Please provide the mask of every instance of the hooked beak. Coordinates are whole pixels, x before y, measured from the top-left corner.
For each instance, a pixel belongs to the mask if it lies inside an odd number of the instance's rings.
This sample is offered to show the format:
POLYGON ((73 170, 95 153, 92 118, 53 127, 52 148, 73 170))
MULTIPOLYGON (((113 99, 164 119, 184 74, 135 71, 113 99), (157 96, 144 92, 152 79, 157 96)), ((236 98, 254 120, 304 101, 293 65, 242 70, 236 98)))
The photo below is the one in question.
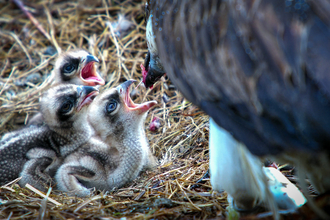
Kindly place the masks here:
MULTIPOLYGON (((144 65, 142 64, 139 66, 141 67, 143 80, 142 81, 147 89, 149 88, 152 89, 154 84, 164 75, 167 73, 165 73, 157 70, 155 66, 151 65, 155 62, 152 62, 152 58, 150 53, 148 49, 148 51, 147 55, 145 59, 144 65)), ((160 65, 158 68, 159 70, 159 68, 163 69, 163 68, 159 62, 158 61, 158 65, 160 65)))
POLYGON ((80 86, 76 88, 79 95, 77 111, 79 112, 83 107, 90 104, 99 93, 98 89, 94 87, 88 86, 80 86))
POLYGON ((81 80, 87 85, 91 86, 100 85, 104 85, 105 83, 105 81, 101 78, 99 74, 97 73, 96 68, 94 63, 99 61, 95 56, 91 55, 87 55, 83 64, 83 66, 80 75, 81 80))
POLYGON ((135 104, 130 97, 130 94, 129 89, 132 84, 137 81, 130 79, 132 80, 128 80, 120 85, 116 88, 119 93, 121 98, 124 102, 126 106, 126 108, 130 111, 137 111, 139 115, 140 114, 147 112, 151 107, 157 104, 157 102, 153 100, 154 101, 150 101, 140 104, 135 104))

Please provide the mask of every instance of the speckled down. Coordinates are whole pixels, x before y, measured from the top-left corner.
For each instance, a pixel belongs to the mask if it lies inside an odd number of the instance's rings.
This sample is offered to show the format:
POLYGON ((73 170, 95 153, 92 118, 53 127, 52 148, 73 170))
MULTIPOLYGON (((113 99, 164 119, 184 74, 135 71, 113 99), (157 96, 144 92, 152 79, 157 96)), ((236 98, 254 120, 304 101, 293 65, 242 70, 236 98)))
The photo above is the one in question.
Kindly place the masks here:
POLYGON ((87 141, 92 136, 92 130, 86 119, 86 114, 87 108, 83 108, 81 111, 77 112, 77 104, 81 94, 75 85, 59 85, 48 90, 41 100, 41 105, 42 113, 47 125, 39 127, 29 127, 6 134, 0 141, 0 185, 3 185, 19 177, 23 178, 18 182, 22 186, 28 183, 39 189, 43 190, 45 185, 54 184, 52 179, 65 156, 69 154, 87 141), (60 116, 57 111, 61 106, 61 100, 66 100, 66 96, 71 96, 73 103, 73 110, 68 112, 66 121, 59 120, 60 116))
MULTIPOLYGON (((128 108, 124 100, 125 93, 121 96, 119 87, 111 89, 105 91, 94 100, 89 109, 88 119, 95 131, 95 136, 89 140, 86 144, 70 155, 65 159, 64 163, 59 169, 56 175, 58 189, 80 196, 89 196, 91 187, 100 190, 111 190, 115 187, 120 187, 136 178, 143 168, 151 168, 157 165, 156 159, 152 154, 149 147, 144 130, 144 123, 147 113, 146 108, 142 111, 128 108), (107 111, 110 103, 116 103, 116 108, 112 111, 107 111)), ((141 103, 152 106, 155 102, 141 103)))

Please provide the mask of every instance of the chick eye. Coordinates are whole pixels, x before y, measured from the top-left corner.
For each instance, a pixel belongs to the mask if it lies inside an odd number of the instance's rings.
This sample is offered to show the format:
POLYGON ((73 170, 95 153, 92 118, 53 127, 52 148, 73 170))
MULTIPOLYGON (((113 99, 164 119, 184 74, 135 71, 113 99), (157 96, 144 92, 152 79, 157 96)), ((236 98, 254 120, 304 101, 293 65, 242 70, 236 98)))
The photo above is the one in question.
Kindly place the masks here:
POLYGON ((117 107, 117 102, 113 101, 112 101, 110 102, 109 102, 106 108, 107 112, 110 113, 114 111, 117 107))
POLYGON ((63 71, 66 73, 71 73, 75 68, 73 64, 67 64, 63 67, 63 71))
POLYGON ((64 103, 63 103, 60 109, 60 112, 64 114, 69 112, 72 108, 73 104, 70 102, 66 102, 64 103))

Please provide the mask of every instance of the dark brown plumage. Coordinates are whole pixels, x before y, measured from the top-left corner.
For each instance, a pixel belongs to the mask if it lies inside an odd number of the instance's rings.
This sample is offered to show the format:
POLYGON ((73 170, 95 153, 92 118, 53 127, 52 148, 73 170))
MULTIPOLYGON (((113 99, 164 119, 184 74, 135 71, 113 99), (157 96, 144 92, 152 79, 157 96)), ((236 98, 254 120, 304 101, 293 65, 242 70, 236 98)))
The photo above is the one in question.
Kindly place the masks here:
MULTIPOLYGON (((312 1, 284 1, 273 0, 265 1, 219 1, 215 0, 199 1, 195 0, 169 1, 148 0, 147 20, 152 29, 147 31, 148 46, 152 45, 152 51, 160 58, 157 65, 148 60, 145 67, 153 76, 145 72, 145 79, 159 78, 159 62, 163 65, 165 71, 173 82, 186 98, 202 108, 217 124, 225 129, 237 140, 244 143, 253 154, 259 156, 272 156, 278 160, 286 161, 294 164, 307 173, 319 193, 330 190, 330 113, 330 76, 328 72, 330 65, 330 3, 324 0, 312 1)), ((146 83, 147 87, 155 83, 151 81, 146 83)))
POLYGON ((87 121, 87 107, 98 93, 97 89, 89 86, 78 86, 69 84, 56 86, 48 90, 42 97, 40 103, 41 112, 45 120, 46 125, 41 127, 31 127, 16 131, 13 135, 9 135, 0 141, 0 185, 3 185, 21 176, 23 178, 18 182, 22 186, 28 183, 42 190, 44 189, 44 184, 51 184, 56 171, 65 156, 89 140, 93 133, 93 131, 87 121))
POLYGON ((184 95, 202 108, 215 119, 217 123, 233 133, 234 137, 244 142, 255 155, 278 154, 284 149, 319 150, 328 148, 330 133, 329 99, 330 93, 329 87, 330 79, 326 71, 330 65, 326 58, 330 56, 330 34, 327 17, 321 16, 315 10, 316 3, 312 1, 310 5, 303 1, 300 5, 301 10, 295 10, 295 0, 290 7, 286 6, 286 1, 275 1, 240 2, 236 1, 225 2, 217 1, 150 1, 149 7, 153 9, 153 29, 160 57, 170 77, 184 95))

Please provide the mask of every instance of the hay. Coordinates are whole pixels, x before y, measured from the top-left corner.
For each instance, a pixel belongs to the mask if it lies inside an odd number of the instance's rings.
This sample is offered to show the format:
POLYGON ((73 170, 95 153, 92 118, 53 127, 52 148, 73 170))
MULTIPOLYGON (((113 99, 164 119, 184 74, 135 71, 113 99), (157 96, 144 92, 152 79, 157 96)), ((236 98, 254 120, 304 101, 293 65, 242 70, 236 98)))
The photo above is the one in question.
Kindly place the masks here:
MULTIPOLYGON (((146 131, 152 151, 160 161, 160 166, 153 170, 142 173, 139 178, 122 188, 108 193, 96 192, 89 198, 68 197, 64 194, 51 192, 51 187, 48 192, 39 192, 30 187, 21 188, 13 183, 0 188, 0 219, 15 219, 19 218, 32 219, 38 218, 43 219, 91 218, 106 219, 116 218, 145 219, 200 219, 224 217, 225 209, 228 205, 225 193, 213 194, 209 180, 196 185, 196 181, 203 177, 208 169, 208 118, 205 114, 185 100, 168 79, 164 79, 152 90, 146 91, 144 87, 139 87, 132 92, 132 97, 137 104, 147 100, 157 100, 158 104, 149 113, 146 123, 146 131), (154 116, 161 120, 161 128, 156 132, 149 131, 148 127, 154 116)), ((145 37, 144 2, 132 0, 121 1, 117 0, 110 1, 86 0, 75 2, 57 0, 53 1, 37 0, 25 1, 25 8, 30 14, 30 18, 23 13, 23 6, 18 7, 14 2, 0 1, 0 136, 7 132, 21 128, 30 116, 38 110, 38 100, 43 91, 47 89, 52 80, 51 71, 58 52, 76 48, 85 48, 100 59, 99 70, 107 83, 103 88, 114 86, 128 79, 142 80, 140 65, 144 60, 147 51, 145 37), (121 14, 128 20, 121 26, 115 23, 121 14), (125 32, 119 31, 122 26, 131 28, 125 32)))
MULTIPOLYGON (((127 79, 142 80, 140 65, 144 60, 147 51, 145 39, 144 3, 140 1, 93 1, 87 0, 78 2, 56 1, 52 3, 47 1, 28 1, 25 6, 35 19, 31 22, 14 3, 0 3, 1 40, 0 65, 0 106, 0 135, 21 128, 29 117, 38 110, 38 98, 51 82, 51 71, 57 55, 60 51, 75 48, 85 48, 100 59, 99 70, 107 83, 102 89, 117 85, 127 79), (114 25, 121 14, 128 20, 123 28, 131 27, 127 32, 121 32, 119 27, 114 25), (33 82, 27 77, 37 74, 37 79, 33 82)), ((211 187, 209 181, 196 186, 194 190, 189 189, 208 170, 208 150, 207 146, 208 132, 208 117, 185 100, 173 87, 169 81, 165 80, 155 86, 154 90, 148 92, 142 85, 132 92, 135 103, 140 103, 147 100, 157 100, 158 105, 151 110, 146 121, 146 129, 151 148, 160 162, 159 168, 145 172, 135 181, 123 188, 114 190, 109 193, 96 192, 91 198, 77 198, 51 192, 48 198, 45 191, 41 193, 31 188, 21 188, 14 183, 0 189, 1 207, 0 218, 34 218, 41 217, 47 219, 51 216, 62 219, 69 218, 119 218, 123 217, 145 219, 154 218, 161 219, 194 216, 198 218, 213 217, 222 212, 226 206, 226 195, 211 196, 211 187), (152 132, 147 128, 154 117, 160 118, 161 126, 157 132, 152 132)))

